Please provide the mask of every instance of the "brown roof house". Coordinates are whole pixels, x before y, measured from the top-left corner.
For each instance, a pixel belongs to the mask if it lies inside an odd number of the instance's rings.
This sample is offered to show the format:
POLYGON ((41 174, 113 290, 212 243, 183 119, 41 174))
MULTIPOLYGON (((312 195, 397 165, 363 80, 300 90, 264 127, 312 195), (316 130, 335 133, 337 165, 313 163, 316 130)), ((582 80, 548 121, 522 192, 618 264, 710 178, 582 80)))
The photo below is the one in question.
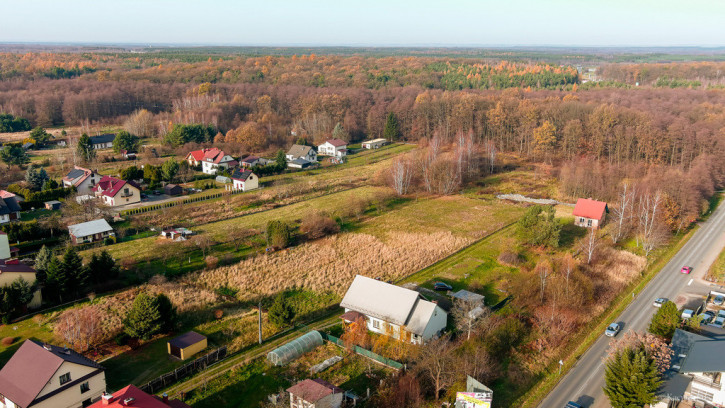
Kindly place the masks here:
POLYGON ((609 212, 607 204, 604 202, 598 201, 591 199, 583 199, 579 198, 573 211, 573 214, 575 218, 575 225, 587 228, 599 228, 604 223, 607 213, 609 212))
POLYGON ((286 390, 290 393, 290 408, 338 408, 342 405, 344 393, 343 390, 321 379, 305 379, 286 390))
POLYGON ((74 408, 89 405, 100 398, 106 387, 104 367, 70 349, 41 343, 34 340, 26 340, 2 369, 0 373, 0 406, 26 408, 74 408))
POLYGON ((318 153, 324 155, 339 157, 346 156, 347 152, 347 142, 339 139, 333 138, 318 146, 318 153))
POLYGON ((167 342, 168 353, 171 355, 184 360, 203 350, 207 347, 207 338, 201 334, 191 331, 190 331, 175 338, 167 342))

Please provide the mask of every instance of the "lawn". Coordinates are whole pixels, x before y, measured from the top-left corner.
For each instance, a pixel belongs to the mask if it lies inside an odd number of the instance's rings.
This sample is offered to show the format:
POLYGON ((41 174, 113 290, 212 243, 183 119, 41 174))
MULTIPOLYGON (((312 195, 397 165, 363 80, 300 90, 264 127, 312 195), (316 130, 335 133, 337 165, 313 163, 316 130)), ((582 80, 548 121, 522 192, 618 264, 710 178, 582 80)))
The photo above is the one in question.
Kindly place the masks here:
POLYGON ((41 317, 29 318, 21 321, 0 326, 0 338, 13 338, 14 342, 10 345, 0 344, 0 366, 4 365, 12 356, 16 350, 20 347, 25 340, 32 339, 44 342, 53 342, 55 339, 54 335, 46 320, 41 317))
POLYGON ((521 194, 528 197, 535 198, 544 198, 559 199, 558 182, 556 177, 552 177, 546 169, 532 168, 534 169, 520 168, 515 170, 502 173, 498 173, 484 178, 477 182, 475 186, 466 189, 465 194, 472 196, 485 196, 492 197, 498 194, 521 194))
POLYGON ((711 266, 708 272, 707 277, 708 279, 712 279, 716 282, 725 282, 725 248, 719 255, 717 259, 711 266))
POLYGON ((129 384, 141 385, 184 364, 186 362, 169 356, 167 349, 167 345, 168 337, 163 337, 143 345, 139 349, 127 351, 121 355, 102 362, 102 364, 106 369, 107 377, 107 385, 110 390, 117 390, 122 388, 129 384))

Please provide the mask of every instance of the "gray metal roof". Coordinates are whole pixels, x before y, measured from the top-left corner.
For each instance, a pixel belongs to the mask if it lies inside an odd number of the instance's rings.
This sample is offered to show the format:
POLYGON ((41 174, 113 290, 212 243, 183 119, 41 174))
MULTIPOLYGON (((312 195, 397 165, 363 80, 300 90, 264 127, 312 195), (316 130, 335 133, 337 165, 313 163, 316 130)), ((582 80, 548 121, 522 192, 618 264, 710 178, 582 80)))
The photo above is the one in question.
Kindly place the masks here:
POLYGON ((311 162, 307 160, 300 157, 299 157, 295 159, 290 162, 296 164, 303 166, 309 164, 311 164, 311 162))
POLYGON ((709 339, 694 342, 681 365, 680 372, 685 373, 714 372, 721 372, 725 371, 725 353, 722 352, 725 350, 725 341, 709 339))
POLYGON ((82 237, 105 232, 113 231, 113 229, 104 218, 96 220, 68 226, 69 231, 73 236, 78 237, 82 237))
POLYGON ((452 297, 466 301, 471 300, 469 301, 474 301, 483 303, 484 301, 484 296, 479 294, 462 289, 457 292, 451 294, 452 297))

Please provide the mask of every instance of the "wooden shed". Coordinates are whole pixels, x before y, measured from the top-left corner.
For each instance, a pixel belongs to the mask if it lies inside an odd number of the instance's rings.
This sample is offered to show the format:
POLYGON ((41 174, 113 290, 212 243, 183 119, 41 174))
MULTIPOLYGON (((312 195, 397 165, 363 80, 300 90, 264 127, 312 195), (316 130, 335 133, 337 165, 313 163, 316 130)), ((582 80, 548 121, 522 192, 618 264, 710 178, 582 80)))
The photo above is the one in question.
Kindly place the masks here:
POLYGON ((166 194, 170 196, 175 196, 182 195, 183 193, 183 189, 181 186, 174 184, 167 184, 164 188, 166 194))
POLYGON ((190 331, 175 338, 167 342, 168 352, 171 355, 184 360, 203 350, 207 347, 207 338, 201 334, 191 331, 190 331))
POLYGON ((46 209, 49 210, 59 210, 61 207, 62 202, 55 200, 51 201, 48 201, 44 203, 46 209))

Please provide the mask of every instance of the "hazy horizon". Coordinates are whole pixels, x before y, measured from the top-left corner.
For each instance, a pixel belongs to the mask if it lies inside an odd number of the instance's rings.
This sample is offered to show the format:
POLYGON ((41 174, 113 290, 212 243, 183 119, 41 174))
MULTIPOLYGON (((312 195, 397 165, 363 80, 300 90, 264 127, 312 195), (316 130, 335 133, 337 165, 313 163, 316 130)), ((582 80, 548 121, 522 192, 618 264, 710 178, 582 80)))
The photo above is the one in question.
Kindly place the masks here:
POLYGON ((12 2, 12 18, 7 18, 0 27, 0 43, 91 45, 315 47, 564 47, 600 47, 617 48, 688 47, 709 48, 725 46, 725 2, 714 0, 696 0, 686 3, 670 0, 629 2, 622 0, 579 2, 571 0, 554 0, 547 2, 516 0, 501 2, 463 0, 441 3, 428 0, 387 2, 380 0, 364 2, 341 2, 321 0, 302 3, 288 0, 269 0, 265 4, 219 0, 206 2, 159 0, 152 3, 139 0, 124 1, 122 5, 88 0, 78 0, 72 4, 43 0, 30 2, 12 2))

